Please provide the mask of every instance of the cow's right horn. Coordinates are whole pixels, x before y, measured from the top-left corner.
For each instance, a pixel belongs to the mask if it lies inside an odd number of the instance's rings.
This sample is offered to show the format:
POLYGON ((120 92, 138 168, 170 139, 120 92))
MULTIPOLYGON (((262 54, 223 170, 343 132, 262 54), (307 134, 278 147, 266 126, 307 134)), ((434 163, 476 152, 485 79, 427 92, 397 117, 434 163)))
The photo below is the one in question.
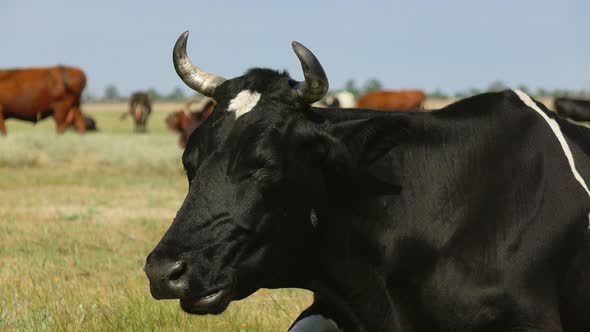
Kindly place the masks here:
POLYGON ((211 97, 218 86, 225 81, 225 78, 207 73, 192 63, 187 54, 186 47, 189 32, 185 30, 180 36, 176 42, 173 52, 173 61, 175 70, 179 76, 189 87, 206 96, 211 97))
POLYGON ((293 90, 296 95, 307 103, 311 104, 323 98, 327 93, 329 86, 328 79, 321 64, 312 52, 300 43, 293 41, 292 46, 293 50, 300 61, 305 79, 304 81, 298 83, 293 90))

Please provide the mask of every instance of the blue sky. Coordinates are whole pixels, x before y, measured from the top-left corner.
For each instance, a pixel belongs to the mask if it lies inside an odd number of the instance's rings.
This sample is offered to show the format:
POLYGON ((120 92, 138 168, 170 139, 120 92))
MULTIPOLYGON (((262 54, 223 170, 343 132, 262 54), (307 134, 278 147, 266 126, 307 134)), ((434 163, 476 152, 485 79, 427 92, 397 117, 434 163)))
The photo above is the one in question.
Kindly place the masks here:
POLYGON ((512 86, 524 84, 532 88, 590 89, 590 19, 590 1, 501 0, 493 1, 344 1, 329 0, 271 1, 196 1, 128 0, 75 1, 57 0, 2 0, 0 7, 0 68, 62 64, 77 65, 87 72, 89 93, 101 95, 108 84, 115 84, 123 93, 152 87, 164 93, 183 85, 174 72, 171 60, 172 45, 182 31, 191 31, 187 50, 193 61, 206 70, 228 78, 239 75, 254 66, 287 69, 295 79, 302 79, 299 63, 291 50, 290 42, 295 39, 310 48, 321 61, 330 79, 331 89, 342 88, 348 79, 355 79, 360 85, 370 78, 377 78, 388 88, 418 88, 451 92, 472 87, 485 88, 491 81, 500 80, 512 86))

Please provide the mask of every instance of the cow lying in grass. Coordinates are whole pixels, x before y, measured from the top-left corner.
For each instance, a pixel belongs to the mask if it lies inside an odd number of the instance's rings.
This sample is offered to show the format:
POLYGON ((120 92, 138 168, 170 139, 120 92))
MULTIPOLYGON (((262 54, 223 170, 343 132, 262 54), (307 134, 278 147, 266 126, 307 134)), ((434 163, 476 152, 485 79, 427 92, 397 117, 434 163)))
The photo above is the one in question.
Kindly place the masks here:
POLYGON ((182 158, 189 182, 188 193, 168 231, 147 258, 145 269, 155 299, 179 299, 182 310, 194 314, 220 314, 233 301, 243 299, 261 288, 297 287, 314 291, 317 301, 294 325, 292 329, 333 327, 349 331, 586 331, 590 325, 588 218, 590 203, 587 181, 590 177, 590 132, 555 117, 546 107, 518 90, 477 95, 432 112, 389 112, 322 109, 309 106, 328 91, 328 80, 316 56, 296 41, 292 46, 302 65, 305 80, 297 82, 286 73, 267 69, 252 69, 237 78, 227 79, 202 71, 187 58, 185 32, 177 42, 174 52, 175 69, 187 85, 218 102, 209 118, 191 135, 182 158))

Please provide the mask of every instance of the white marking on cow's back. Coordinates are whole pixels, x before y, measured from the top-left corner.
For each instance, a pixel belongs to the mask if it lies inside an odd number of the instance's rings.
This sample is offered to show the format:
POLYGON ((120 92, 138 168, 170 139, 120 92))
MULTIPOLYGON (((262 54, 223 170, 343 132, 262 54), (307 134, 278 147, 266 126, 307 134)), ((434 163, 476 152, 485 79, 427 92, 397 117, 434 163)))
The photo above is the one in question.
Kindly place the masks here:
MULTIPOLYGON (((547 114, 540 109, 536 103, 532 100, 530 96, 519 90, 513 90, 522 101, 526 105, 542 116, 542 118, 546 121, 557 138, 567 159, 572 173, 574 177, 580 184, 589 196, 590 198, 590 192, 586 183, 578 171, 576 167, 572 152, 563 134, 559 125, 555 120, 550 118, 547 114)), ((589 217, 589 224, 588 228, 590 228, 590 214, 589 217)))
POLYGON ((259 100, 261 96, 261 94, 255 91, 245 90, 239 93, 230 101, 228 110, 236 113, 236 119, 245 114, 249 112, 255 107, 259 100))
POLYGON ((325 317, 321 315, 311 315, 297 322, 288 332, 343 332, 333 320, 325 317))

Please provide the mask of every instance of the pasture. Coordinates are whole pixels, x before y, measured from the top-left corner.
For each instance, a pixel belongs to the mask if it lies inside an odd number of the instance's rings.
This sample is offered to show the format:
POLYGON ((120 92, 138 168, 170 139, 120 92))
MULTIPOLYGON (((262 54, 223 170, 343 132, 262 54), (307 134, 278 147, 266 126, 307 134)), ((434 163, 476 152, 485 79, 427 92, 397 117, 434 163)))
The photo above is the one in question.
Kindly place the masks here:
POLYGON ((191 316, 182 312, 177 301, 156 301, 150 295, 148 281, 142 269, 146 256, 159 240, 171 222, 186 193, 187 184, 180 158, 182 151, 177 142, 179 137, 165 129, 164 120, 167 113, 176 109, 180 105, 155 103, 146 134, 133 134, 131 119, 118 120, 127 104, 83 104, 83 111, 96 119, 99 132, 80 135, 71 130, 60 136, 56 134, 53 119, 47 119, 35 125, 14 120, 7 120, 8 137, 0 137, 0 331, 277 331, 286 330, 294 318, 311 303, 311 293, 300 290, 262 290, 245 300, 232 303, 224 314, 217 316, 191 316))
MULTIPOLYGON (((148 281, 142 269, 146 256, 159 240, 171 222, 186 193, 187 184, 180 158, 182 153, 177 136, 165 128, 164 117, 181 105, 155 103, 146 134, 134 134, 130 117, 120 122, 119 117, 127 108, 127 104, 83 104, 83 111, 96 119, 99 132, 80 135, 71 130, 60 136, 56 134, 53 119, 47 119, 35 125, 14 120, 7 120, 8 137, 0 137, 0 331, 185 331, 285 331, 298 314, 312 302, 311 293, 300 290, 263 290, 244 300, 232 303, 224 314, 217 316, 191 316, 182 312, 177 301, 155 301, 150 295, 148 281)), ((430 100, 424 105, 428 108, 443 107, 447 100, 430 100)), ((551 107, 551 100, 542 100, 551 107)))

